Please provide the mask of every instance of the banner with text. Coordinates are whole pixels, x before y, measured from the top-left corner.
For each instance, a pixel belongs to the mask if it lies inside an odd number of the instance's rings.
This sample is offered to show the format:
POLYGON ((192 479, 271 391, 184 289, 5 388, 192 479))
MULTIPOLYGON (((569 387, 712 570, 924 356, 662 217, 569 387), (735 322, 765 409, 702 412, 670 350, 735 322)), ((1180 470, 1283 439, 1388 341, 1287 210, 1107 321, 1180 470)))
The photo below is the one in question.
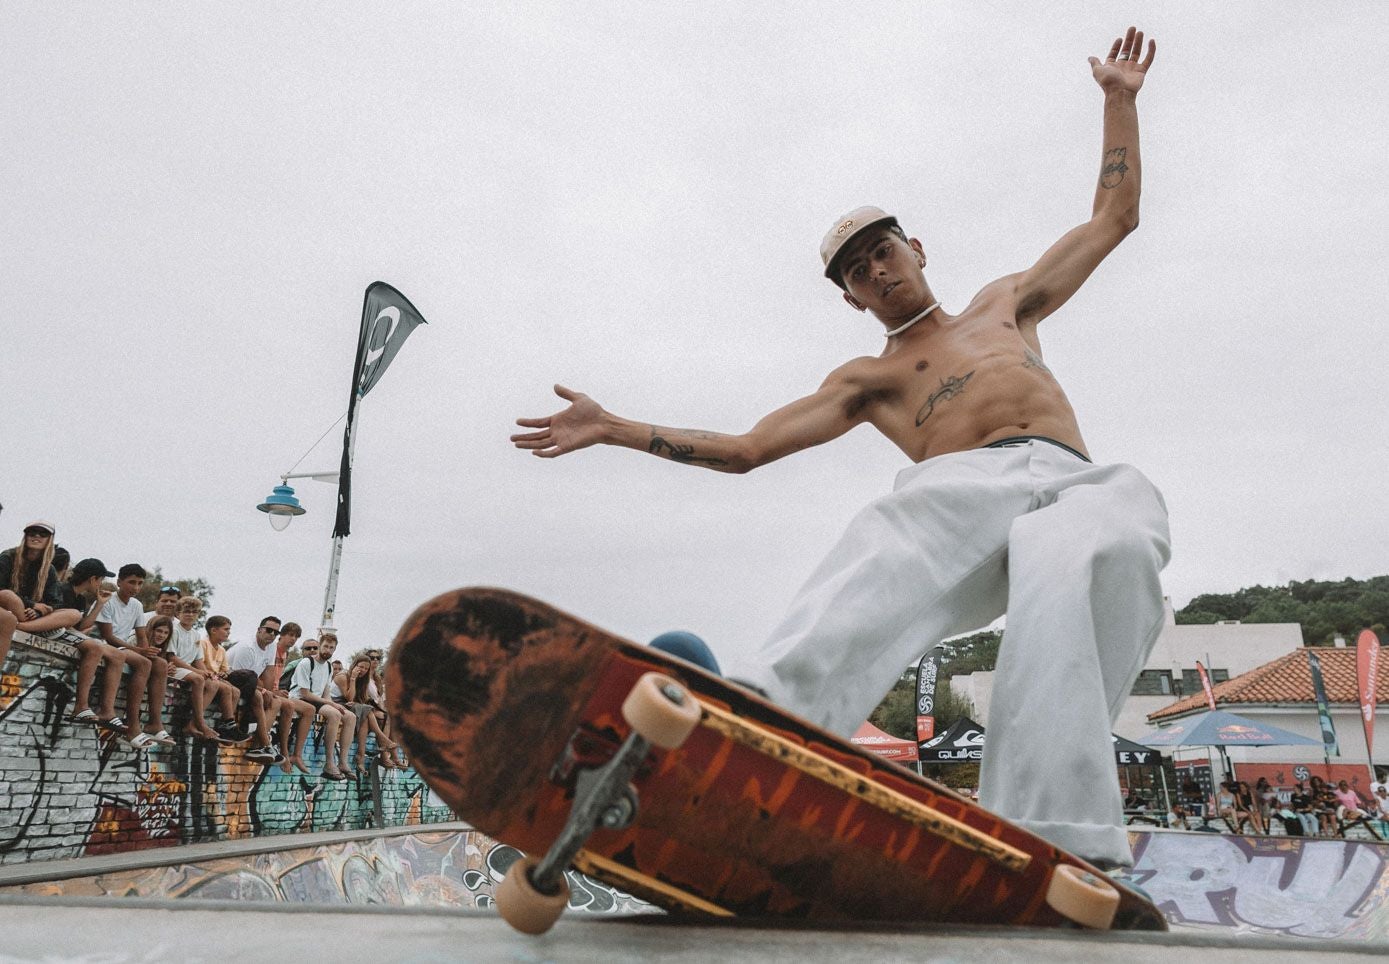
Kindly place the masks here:
POLYGON ((934 694, 939 672, 939 651, 933 647, 924 654, 917 667, 917 712, 916 725, 918 750, 935 737, 934 724, 934 694))
POLYGON ((1380 643, 1378 637, 1372 630, 1366 629, 1361 632, 1357 641, 1357 674, 1358 692, 1367 748, 1367 758, 1373 769, 1373 729, 1376 705, 1376 696, 1380 643))

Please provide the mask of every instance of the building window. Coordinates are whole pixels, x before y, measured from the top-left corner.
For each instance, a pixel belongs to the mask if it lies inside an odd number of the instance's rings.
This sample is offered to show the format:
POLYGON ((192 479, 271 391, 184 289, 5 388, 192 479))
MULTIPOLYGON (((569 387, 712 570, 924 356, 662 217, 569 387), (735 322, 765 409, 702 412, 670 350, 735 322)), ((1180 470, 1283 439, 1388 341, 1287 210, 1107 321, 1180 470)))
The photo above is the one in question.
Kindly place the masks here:
POLYGON ((1140 673, 1134 684, 1131 695, 1156 696, 1173 695, 1173 677, 1171 672, 1166 670, 1145 670, 1140 673))
MULTIPOLYGON (((1181 674, 1181 691, 1187 695, 1203 692, 1198 671, 1194 669, 1182 669, 1181 674)), ((1209 669, 1209 676, 1213 687, 1222 682, 1226 681, 1230 678, 1228 669, 1209 669)))

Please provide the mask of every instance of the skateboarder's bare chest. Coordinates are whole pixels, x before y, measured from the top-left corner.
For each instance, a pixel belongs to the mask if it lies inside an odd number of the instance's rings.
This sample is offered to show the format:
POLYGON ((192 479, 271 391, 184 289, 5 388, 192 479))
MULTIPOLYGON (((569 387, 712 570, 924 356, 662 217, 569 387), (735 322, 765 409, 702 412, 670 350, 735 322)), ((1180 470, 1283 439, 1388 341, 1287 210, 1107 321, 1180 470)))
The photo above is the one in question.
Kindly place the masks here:
POLYGON ((866 363, 862 372, 869 421, 915 461, 947 452, 973 448, 1011 434, 1049 434, 1064 441, 1080 439, 1073 413, 1061 387, 1041 357, 1034 329, 1023 332, 1008 311, 973 305, 965 313, 946 322, 908 333, 882 356, 866 363))

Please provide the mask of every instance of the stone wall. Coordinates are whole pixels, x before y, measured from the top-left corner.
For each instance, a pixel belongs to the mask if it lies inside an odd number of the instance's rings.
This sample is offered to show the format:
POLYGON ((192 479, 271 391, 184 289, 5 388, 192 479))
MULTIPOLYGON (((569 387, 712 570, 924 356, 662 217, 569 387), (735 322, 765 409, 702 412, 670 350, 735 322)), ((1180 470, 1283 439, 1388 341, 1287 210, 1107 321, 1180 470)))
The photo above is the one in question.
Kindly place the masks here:
MULTIPOLYGON (((369 765, 357 780, 337 782, 244 760, 244 747, 221 747, 180 737, 178 745, 135 753, 102 729, 66 722, 73 709, 77 651, 68 643, 18 633, 0 674, 0 864, 102 854, 262 835, 409 825, 454 819, 413 770, 388 770, 369 765)), ((170 681, 165 720, 172 734, 181 729, 189 713, 183 686, 170 681)), ((314 726, 304 757, 316 775, 324 757, 320 727, 314 726)), ((123 691, 116 706, 125 714, 123 691)), ((92 692, 99 692, 100 673, 92 692)))

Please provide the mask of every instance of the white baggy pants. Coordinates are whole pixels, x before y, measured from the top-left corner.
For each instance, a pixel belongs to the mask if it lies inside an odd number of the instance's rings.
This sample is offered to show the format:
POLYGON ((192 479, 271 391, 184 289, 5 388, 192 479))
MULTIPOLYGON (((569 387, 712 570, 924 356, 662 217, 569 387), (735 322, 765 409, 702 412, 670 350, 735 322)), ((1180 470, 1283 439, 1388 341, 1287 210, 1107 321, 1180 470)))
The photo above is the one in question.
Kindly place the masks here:
POLYGON ((1170 556, 1166 507, 1158 490, 1131 465, 1096 466, 1047 441, 1031 440, 1010 447, 977 449, 933 458, 899 472, 893 492, 865 507, 801 590, 762 650, 731 674, 762 687, 776 703, 846 738, 855 731, 912 661, 947 637, 985 626, 1006 612, 1007 625, 995 672, 981 775, 980 804, 1082 857, 1131 866, 1110 729, 1164 622, 1159 572, 1170 556))

